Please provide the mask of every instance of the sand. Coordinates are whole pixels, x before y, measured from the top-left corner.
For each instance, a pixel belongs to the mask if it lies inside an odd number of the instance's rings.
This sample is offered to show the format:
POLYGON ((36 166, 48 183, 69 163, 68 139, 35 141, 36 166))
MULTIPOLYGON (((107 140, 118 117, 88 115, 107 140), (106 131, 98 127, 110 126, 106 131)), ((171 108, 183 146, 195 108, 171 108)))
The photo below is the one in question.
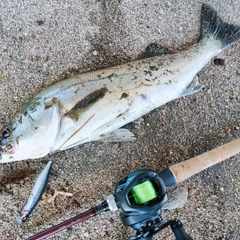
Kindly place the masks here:
MULTIPOLYGON (((136 140, 132 142, 108 143, 90 143, 59 153, 39 159, 4 164, 0 166, 0 240, 25 239, 53 225, 76 215, 100 203, 113 192, 117 180, 132 171, 143 168, 159 171, 170 165, 185 160, 240 137, 240 105, 239 101, 240 87, 240 45, 239 43, 217 56, 225 61, 224 65, 215 65, 212 59, 198 74, 200 82, 206 85, 205 90, 197 94, 173 101, 153 111, 125 127, 136 135, 136 140), (45 193, 53 195, 55 190, 73 193, 73 197, 58 195, 52 204, 40 203, 25 224, 19 226, 14 222, 29 194, 35 180, 49 159, 54 161, 53 169, 45 193)), ((199 34, 201 1, 193 0, 181 1, 132 0, 96 1, 40 1, 28 0, 22 1, 6 0, 0 2, 0 128, 7 124, 25 103, 41 90, 52 84, 75 74, 95 69, 116 65, 134 60, 149 44, 153 43, 175 52, 185 49, 197 41, 199 34)), ((183 208, 167 212, 162 215, 165 220, 177 218, 181 220, 187 232, 195 239, 240 239, 240 160, 238 155, 187 180, 179 186, 188 190, 188 200, 183 208)), ((118 213, 107 212, 56 235, 49 239, 126 239, 136 233, 121 223, 118 213)), ((239 24, 240 1, 205 1, 216 9, 220 16, 226 21, 233 24, 239 24)), ((153 239, 175 239, 169 229, 156 235, 153 239)))

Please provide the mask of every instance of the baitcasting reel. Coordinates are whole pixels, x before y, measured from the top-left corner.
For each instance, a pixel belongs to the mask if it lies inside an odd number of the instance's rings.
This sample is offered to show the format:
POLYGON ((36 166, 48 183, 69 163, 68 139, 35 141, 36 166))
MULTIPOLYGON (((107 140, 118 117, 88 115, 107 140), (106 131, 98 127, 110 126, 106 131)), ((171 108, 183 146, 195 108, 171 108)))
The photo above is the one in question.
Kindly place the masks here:
POLYGON ((136 235, 129 238, 129 240, 151 240, 155 234, 167 227, 170 226, 177 240, 193 240, 185 231, 180 221, 178 220, 174 220, 164 223, 164 222, 161 216, 161 208, 167 200, 166 187, 170 186, 175 184, 175 179, 170 169, 167 169, 159 173, 149 170, 144 169, 133 172, 122 178, 117 182, 114 196, 117 207, 121 210, 120 216, 122 221, 125 226, 129 226, 136 230, 136 235))

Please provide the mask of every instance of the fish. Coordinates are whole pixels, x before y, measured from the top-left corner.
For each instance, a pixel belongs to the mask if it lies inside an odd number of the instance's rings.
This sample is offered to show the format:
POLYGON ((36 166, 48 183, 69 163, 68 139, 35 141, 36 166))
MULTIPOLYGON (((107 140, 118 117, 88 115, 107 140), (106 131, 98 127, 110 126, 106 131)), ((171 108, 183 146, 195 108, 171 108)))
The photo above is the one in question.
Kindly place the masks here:
POLYGON ((53 162, 51 161, 49 161, 36 180, 31 192, 27 201, 22 208, 20 214, 15 220, 16 223, 23 223, 27 220, 31 213, 35 208, 41 198, 47 184, 49 176, 52 166, 53 162))
POLYGON ((174 54, 159 55, 153 53, 150 57, 148 52, 144 52, 143 57, 131 62, 120 65, 79 74, 49 87, 41 92, 24 105, 12 120, 3 128, 0 140, 1 163, 40 158, 53 153, 71 148, 84 143, 94 141, 121 141, 134 140, 134 134, 122 127, 155 109, 175 99, 201 91, 203 86, 199 84, 196 75, 212 58, 235 43, 240 39, 240 27, 223 21, 211 6, 203 4, 201 11, 201 23, 200 36, 197 42, 185 50, 174 54))

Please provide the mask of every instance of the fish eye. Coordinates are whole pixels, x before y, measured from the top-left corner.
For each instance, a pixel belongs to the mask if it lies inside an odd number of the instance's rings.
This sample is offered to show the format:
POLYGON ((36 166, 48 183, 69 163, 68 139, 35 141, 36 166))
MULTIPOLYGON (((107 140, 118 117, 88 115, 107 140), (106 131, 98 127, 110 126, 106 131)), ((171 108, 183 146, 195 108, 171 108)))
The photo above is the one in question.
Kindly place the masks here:
POLYGON ((10 136, 11 132, 9 128, 4 128, 2 132, 2 136, 3 140, 4 138, 8 138, 10 136))
POLYGON ((11 144, 8 144, 6 147, 7 150, 11 150, 13 148, 11 144))

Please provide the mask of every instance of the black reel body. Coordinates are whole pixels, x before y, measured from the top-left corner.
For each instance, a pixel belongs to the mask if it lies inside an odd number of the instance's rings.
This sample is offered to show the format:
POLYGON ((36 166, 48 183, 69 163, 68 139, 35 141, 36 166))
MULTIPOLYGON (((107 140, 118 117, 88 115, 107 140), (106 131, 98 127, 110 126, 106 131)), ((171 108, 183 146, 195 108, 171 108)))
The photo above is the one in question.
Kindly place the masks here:
POLYGON ((129 226, 133 228, 137 231, 137 235, 141 235, 145 233, 150 231, 151 225, 150 223, 160 225, 158 224, 162 223, 161 216, 161 211, 160 209, 167 200, 166 187, 163 181, 156 172, 147 169, 144 169, 133 172, 117 181, 116 185, 115 196, 116 201, 121 211, 120 217, 122 221, 125 226, 129 226), (133 191, 134 187, 139 186, 147 182, 150 189, 145 189, 145 198, 149 200, 145 202, 142 198, 139 204, 138 196, 134 196, 135 192, 133 191), (154 188, 155 194, 151 192, 154 188), (147 195, 151 195, 148 197, 147 195))
POLYGON ((137 231, 136 235, 129 238, 129 240, 151 240, 154 234, 155 234, 167 227, 170 225, 177 240, 192 240, 192 238, 187 235, 182 226, 180 221, 175 220, 164 223, 161 214, 161 208, 167 200, 166 190, 166 186, 170 186, 174 181, 174 176, 170 173, 169 169, 165 170, 160 173, 146 169, 142 169, 131 173, 124 177, 118 180, 115 190, 115 199, 117 206, 121 211, 120 216, 122 221, 125 226, 129 226, 137 231), (178 225, 177 230, 173 227, 178 225))

